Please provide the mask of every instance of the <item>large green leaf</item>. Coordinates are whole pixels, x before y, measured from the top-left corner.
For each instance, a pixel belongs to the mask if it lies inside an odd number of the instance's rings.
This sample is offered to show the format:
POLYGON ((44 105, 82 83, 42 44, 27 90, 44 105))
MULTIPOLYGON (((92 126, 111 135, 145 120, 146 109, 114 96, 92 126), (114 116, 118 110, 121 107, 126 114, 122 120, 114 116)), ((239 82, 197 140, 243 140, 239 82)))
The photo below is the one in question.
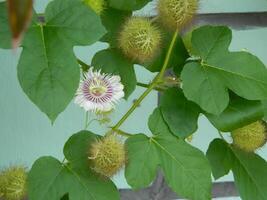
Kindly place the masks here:
POLYGON ((183 89, 185 93, 186 97, 200 105, 200 107, 209 112, 216 114, 220 114, 227 106, 229 101, 229 97, 227 89, 224 85, 222 85, 220 80, 213 76, 206 68, 202 67, 200 63, 192 62, 185 65, 183 72, 181 77, 183 81, 183 89))
POLYGON ((229 132, 238 128, 242 127, 258 120, 262 119, 264 115, 264 110, 261 101, 251 101, 243 99, 243 98, 236 97, 231 100, 229 105, 226 110, 225 110, 219 115, 214 115, 206 113, 206 115, 213 125, 218 129, 224 132, 229 132))
POLYGON ((199 107, 192 102, 189 101, 185 98, 183 93, 181 89, 175 88, 170 88, 164 92, 160 100, 160 107, 165 121, 168 125, 172 133, 179 137, 184 138, 190 135, 196 131, 197 127, 197 123, 200 111, 199 107))
MULTIPOLYGON (((189 56, 187 51, 184 45, 183 41, 179 35, 175 43, 174 48, 169 59, 169 60, 167 68, 173 68, 177 75, 179 75, 186 60, 189 56)), ((156 58, 149 62, 144 64, 144 65, 149 71, 154 72, 159 72, 162 68, 163 65, 171 42, 172 36, 173 33, 166 33, 162 35, 162 45, 159 49, 158 56, 157 54, 156 58)))
POLYGON ((230 28, 219 26, 215 27, 209 26, 204 26, 193 31, 192 40, 192 48, 200 57, 201 61, 194 64, 191 63, 186 65, 182 73, 183 86, 185 95, 188 99, 193 101, 200 105, 202 109, 210 113, 218 115, 225 109, 229 101, 227 89, 234 91, 238 95, 249 100, 261 100, 267 98, 267 71, 263 63, 255 56, 247 52, 229 52, 228 49, 232 37, 230 28))
POLYGON ((246 153, 234 148, 232 148, 233 153, 235 157, 232 170, 233 170, 235 182, 240 194, 241 198, 244 200, 266 200, 267 198, 267 165, 266 161, 256 154, 254 153, 246 153))
POLYGON ((29 199, 48 200, 58 200, 66 194, 68 194, 70 200, 119 200, 119 194, 114 184, 108 179, 103 179, 93 173, 89 166, 88 155, 88 149, 90 144, 99 137, 87 131, 82 131, 70 137, 64 148, 64 153, 69 162, 68 164, 63 164, 54 158, 50 157, 42 157, 35 162, 29 174, 28 182, 29 184, 29 199))
POLYGON ((121 77, 121 81, 124 86, 125 98, 127 99, 134 90, 136 86, 136 77, 134 69, 133 64, 129 61, 119 52, 115 49, 107 49, 99 52, 94 56, 92 62, 92 67, 93 65, 95 69, 101 69, 102 72, 118 75, 121 77))
POLYGON ((156 108, 150 116, 149 119, 148 125, 150 130, 154 135, 161 134, 172 134, 168 126, 164 120, 162 113, 160 108, 156 108))
POLYGON ((154 179, 156 175, 157 169, 159 162, 157 151, 155 146, 148 137, 142 134, 139 134, 129 138, 126 143, 127 150, 128 154, 128 162, 126 166, 125 172, 125 176, 129 185, 134 189, 138 189, 146 187, 150 185, 150 184, 154 179))
POLYGON ((98 136, 88 131, 80 131, 69 138, 64 147, 64 153, 65 157, 70 163, 72 167, 76 169, 77 168, 88 169, 90 163, 88 159, 88 154, 90 145, 97 140, 101 138, 98 136))
POLYGON ((147 185, 152 181, 155 176, 155 170, 159 164, 162 169, 166 180, 169 186, 178 194, 186 198, 194 200, 206 200, 210 199, 211 181, 211 170, 208 161, 202 152, 186 143, 182 140, 179 140, 174 136, 165 133, 161 134, 157 134, 151 138, 149 138, 144 135, 140 135, 134 136, 128 139, 127 142, 129 156, 128 165, 126 168, 126 178, 129 184, 134 186, 136 188, 142 187, 147 185))
POLYGON ((7 7, 6 2, 0 2, 0 47, 6 49, 12 48, 11 47, 11 33, 9 25, 7 10, 7 7))
POLYGON ((107 34, 103 35, 105 36, 101 38, 101 41, 106 42, 107 42, 113 47, 117 47, 118 40, 119 34, 120 29, 121 31, 122 26, 127 18, 129 18, 132 14, 132 12, 130 11, 124 11, 115 9, 108 7, 109 8, 105 9, 103 14, 101 14, 101 16, 102 22, 105 27, 107 31, 107 34))
POLYGON ((267 200, 267 165, 266 161, 256 154, 244 152, 228 144, 224 141, 220 139, 215 139, 211 144, 207 155, 210 161, 215 177, 219 177, 228 172, 229 168, 233 171, 235 183, 239 191, 240 195, 243 200, 267 200))
POLYGON ((136 10, 140 9, 146 5, 147 3, 151 1, 152 0, 108 0, 109 5, 114 8, 116 9, 123 10, 136 10))
MULTIPOLYGON (((26 34, 22 45, 23 49, 18 66, 18 77, 22 88, 29 98, 54 122, 59 113, 63 111, 72 99, 78 86, 80 75, 79 67, 73 52, 73 46, 78 45, 89 45, 101 38, 104 34, 105 30, 101 23, 100 17, 96 15, 93 11, 78 0, 53 0, 47 7, 45 14, 46 24, 39 24, 37 21, 33 22, 26 34)), ((1 13, 0 24, 8 23, 5 15, 1 13)), ((7 39, 7 34, 0 35, 0 43, 7 39)), ((8 48, 8 44, 4 42, 2 47, 8 48)), ((0 9, 3 9, 4 4, 1 4, 0 9)), ((3 29, 6 30, 6 25, 3 29)))
POLYGON ((212 173, 215 179, 217 179, 227 174, 228 174, 232 167, 232 151, 228 148, 228 144, 224 141, 220 139, 214 139, 210 144, 206 155, 210 162, 212 170, 212 173))
POLYGON ((28 191, 30 199, 47 200, 58 200, 62 197, 67 193, 69 194, 69 200, 75 200, 77 199, 82 200, 118 200, 119 196, 114 185, 110 181, 106 180, 100 179, 88 171, 80 170, 75 170, 67 165, 63 165, 56 159, 52 157, 42 157, 35 162, 29 174, 28 181, 28 185, 29 189, 28 191))
POLYGON ((181 139, 179 140, 173 136, 165 134, 154 136, 152 140, 157 147, 157 148, 161 162, 160 165, 162 167, 166 180, 168 184, 177 194, 181 195, 186 198, 194 200, 206 200, 211 199, 211 171, 210 166, 208 161, 202 152, 188 144, 181 139))

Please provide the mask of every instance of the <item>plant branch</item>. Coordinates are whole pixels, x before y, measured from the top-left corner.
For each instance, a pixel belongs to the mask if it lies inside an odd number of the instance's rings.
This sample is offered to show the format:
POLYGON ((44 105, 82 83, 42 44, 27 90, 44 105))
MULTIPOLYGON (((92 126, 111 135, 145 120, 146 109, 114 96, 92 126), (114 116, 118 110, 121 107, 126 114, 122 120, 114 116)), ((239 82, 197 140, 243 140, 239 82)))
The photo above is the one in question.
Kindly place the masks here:
MULTIPOLYGON (((139 86, 145 88, 149 88, 150 84, 143 83, 139 82, 137 82, 137 86, 139 86)), ((159 92, 165 91, 164 90, 164 89, 159 87, 156 87, 153 89, 159 92)))
POLYGON ((121 135, 127 137, 129 137, 133 135, 128 133, 127 133, 119 129, 117 129, 116 132, 116 134, 121 135))
POLYGON ((221 132, 218 130, 218 134, 219 134, 222 140, 226 141, 221 132))
POLYGON ((84 130, 86 130, 88 126, 88 122, 89 116, 88 110, 85 115, 85 123, 84 130))
POLYGON ((128 118, 140 104, 146 97, 157 85, 159 81, 161 81, 164 75, 168 65, 169 61, 171 57, 172 52, 176 42, 178 34, 178 32, 177 30, 174 34, 170 45, 161 70, 158 75, 154 78, 152 82, 144 92, 136 101, 132 106, 126 113, 118 122, 112 129, 116 132, 119 128, 128 118))

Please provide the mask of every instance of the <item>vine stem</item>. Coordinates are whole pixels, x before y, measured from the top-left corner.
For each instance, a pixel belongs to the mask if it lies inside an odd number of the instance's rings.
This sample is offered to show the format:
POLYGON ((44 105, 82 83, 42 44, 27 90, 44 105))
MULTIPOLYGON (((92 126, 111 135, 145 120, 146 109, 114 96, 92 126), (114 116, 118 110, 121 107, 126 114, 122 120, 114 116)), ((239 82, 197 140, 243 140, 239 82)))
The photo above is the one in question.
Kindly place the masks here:
POLYGON ((89 116, 88 110, 85 115, 85 122, 84 129, 86 130, 88 126, 88 122, 89 116))
MULTIPOLYGON (((145 88, 147 88, 151 85, 149 84, 139 82, 137 82, 137 86, 139 86, 145 88)), ((159 92, 163 92, 164 90, 165 89, 158 87, 156 87, 153 89, 159 92)))
POLYGON ((164 63, 161 70, 158 75, 154 78, 152 82, 144 92, 135 102, 132 106, 126 113, 118 122, 112 129, 115 131, 117 131, 120 127, 128 118, 140 104, 153 89, 157 86, 158 82, 162 80, 163 77, 168 66, 169 61, 171 57, 172 52, 176 42, 178 34, 178 32, 177 30, 174 34, 168 50, 167 54, 165 58, 164 63))
POLYGON ((221 132, 221 131, 218 130, 218 134, 219 134, 222 140, 226 141, 221 132))

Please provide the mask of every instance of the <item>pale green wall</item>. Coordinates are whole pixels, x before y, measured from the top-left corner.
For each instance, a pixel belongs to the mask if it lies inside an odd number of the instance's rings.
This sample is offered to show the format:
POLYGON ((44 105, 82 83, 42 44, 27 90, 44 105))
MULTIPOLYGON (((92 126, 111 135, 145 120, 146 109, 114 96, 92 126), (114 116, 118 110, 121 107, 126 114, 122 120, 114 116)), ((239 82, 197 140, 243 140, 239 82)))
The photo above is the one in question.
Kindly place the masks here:
MULTIPOLYGON (((0 50, 0 135, 0 167, 6 166, 10 164, 22 163, 29 166, 40 156, 47 155, 52 155, 58 158, 62 158, 62 147, 69 136, 83 128, 84 120, 84 112, 75 105, 71 103, 65 112, 60 115, 53 127, 46 116, 39 111, 28 99, 22 91, 18 83, 16 73, 16 67, 19 55, 19 51, 15 52, 0 50)), ((247 31, 235 31, 233 35, 233 42, 231 49, 236 50, 240 50, 245 48, 257 55, 267 64, 267 42, 266 38, 267 34, 267 28, 247 31)), ((201 12, 240 12, 267 11, 267 0, 201 0, 201 12)), ((134 114, 123 127, 124 130, 135 133, 149 133, 146 123, 148 117, 157 103, 157 93, 152 93, 144 102, 140 108, 136 110, 134 114)), ((194 137, 193 144, 205 151, 210 141, 217 136, 216 131, 204 117, 201 117, 199 121, 199 129, 194 137)), ((99 43, 90 47, 79 47, 75 48, 76 55, 85 61, 89 62, 96 51, 105 47, 104 44, 99 43)), ((139 87, 130 98, 128 102, 122 101, 113 115, 113 121, 117 121, 121 116, 129 107, 134 99, 144 90, 139 87)), ((147 82, 151 80, 152 74, 137 66, 136 71, 140 81, 147 82)), ((47 1, 41 0, 36 0, 35 6, 39 12, 42 12, 47 1)), ((121 173, 115 180, 119 187, 128 187, 121 173)), ((106 131, 96 124, 93 124, 91 129, 100 134, 106 131)), ((267 149, 263 149, 258 152, 267 159, 267 149)), ((155 4, 153 1, 146 9, 151 13, 155 4)), ((232 180, 232 176, 230 175, 220 180, 232 180)))

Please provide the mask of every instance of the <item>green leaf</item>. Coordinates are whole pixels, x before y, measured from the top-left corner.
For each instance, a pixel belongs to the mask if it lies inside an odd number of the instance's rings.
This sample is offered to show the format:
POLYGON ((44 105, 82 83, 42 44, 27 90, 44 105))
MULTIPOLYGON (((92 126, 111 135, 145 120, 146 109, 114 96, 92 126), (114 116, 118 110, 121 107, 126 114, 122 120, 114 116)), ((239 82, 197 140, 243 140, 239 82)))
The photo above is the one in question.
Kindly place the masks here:
POLYGON ((88 131, 82 131, 71 136, 65 145, 64 150, 65 157, 68 161, 68 164, 63 164, 54 158, 50 157, 43 157, 37 160, 33 166, 29 174, 29 195, 30 199, 47 200, 58 200, 66 194, 68 194, 70 200, 74 200, 78 199, 85 200, 119 200, 119 194, 114 184, 108 179, 102 179, 90 169, 90 163, 88 159, 88 150, 92 142, 93 142, 100 137, 88 131))
POLYGON ((150 130, 154 135, 166 133, 167 134, 172 134, 162 115, 161 109, 160 108, 156 108, 150 116, 149 119, 148 125, 150 130))
POLYGON ((229 52, 228 48, 231 42, 232 35, 229 28, 221 26, 214 27, 210 26, 203 26, 193 31, 192 38, 192 48, 200 57, 201 61, 198 63, 186 65, 182 73, 183 86, 185 95, 188 99, 193 101, 198 104, 201 108, 210 113, 218 115, 224 110, 229 101, 227 94, 227 89, 230 89, 238 95, 249 100, 261 100, 267 98, 267 71, 263 63, 255 56, 246 52, 229 52), (209 37, 209 41, 205 39, 209 37))
POLYGON ((73 168, 82 169, 88 169, 90 163, 88 159, 88 153, 90 145, 97 140, 101 138, 100 136, 96 135, 91 132, 87 131, 80 131, 69 138, 64 147, 64 153, 65 157, 70 163, 73 168))
POLYGON ((58 160, 52 157, 42 157, 35 162, 29 174, 28 179, 28 187, 29 199, 48 200, 57 200, 64 196, 67 192, 69 195, 69 200, 77 200, 75 199, 83 200, 107 200, 111 199, 114 200, 118 200, 119 196, 114 185, 110 181, 106 180, 102 180, 97 177, 88 171, 78 170, 73 170, 70 166, 66 165, 62 165, 58 160))
POLYGON ((151 1, 152 0, 108 0, 109 4, 109 6, 110 6, 116 9, 123 10, 127 10, 129 11, 134 10, 138 10, 145 6, 147 3, 151 1))
POLYGON ((8 16, 7 11, 7 7, 6 2, 0 2, 0 48, 6 49, 10 49, 11 47, 11 32, 10 30, 8 16))
POLYGON ((138 135, 131 137, 127 140, 127 144, 129 157, 128 164, 126 168, 126 178, 129 184, 134 186, 136 188, 147 186, 155 177, 155 173, 158 165, 162 168, 166 180, 169 186, 178 194, 186 198, 194 200, 206 200, 210 199, 211 181, 211 170, 208 161, 202 152, 186 143, 182 140, 179 140, 174 136, 164 133, 158 134, 151 138, 149 138, 144 135, 138 135))
POLYGON ((185 65, 181 77, 183 81, 183 89, 186 97, 191 100, 199 104, 200 107, 208 112, 216 114, 220 114, 227 106, 229 101, 229 97, 227 89, 224 85, 222 85, 220 80, 213 76, 206 68, 202 67, 200 63, 193 62, 185 65))
POLYGON ((239 191, 240 195, 243 200, 267 200, 267 165, 266 161, 256 154, 244 152, 228 144, 224 141, 220 139, 215 139, 211 144, 208 151, 207 155, 212 165, 213 173, 216 177, 221 176, 229 172, 230 167, 233 172, 236 186, 239 191))
POLYGON ((121 30, 121 26, 124 24, 125 20, 131 16, 132 14, 132 12, 128 11, 124 11, 115 9, 108 7, 109 8, 105 9, 103 14, 101 14, 101 16, 102 22, 105 27, 107 31, 107 35, 106 33, 101 39, 101 41, 106 42, 108 42, 112 47, 116 47, 118 42, 119 32, 121 30))
POLYGON ((181 89, 175 88, 170 88, 164 92, 160 101, 160 106, 162 113, 164 119, 173 134, 179 137, 184 138, 185 138, 193 133, 197 130, 197 123, 200 111, 199 107, 192 102, 189 101, 185 98, 183 93, 181 89))
POLYGON ((262 103, 263 108, 264 112, 264 120, 267 121, 267 100, 263 100, 262 103))
POLYGON ((119 52, 115 49, 107 49, 99 52, 93 57, 92 62, 92 67, 93 65, 95 69, 101 69, 102 72, 118 75, 121 77, 121 81, 124 86, 125 98, 127 99, 130 95, 135 89, 136 85, 136 77, 134 69, 133 64, 129 61, 119 52))
POLYGON ((231 30, 227 27, 223 26, 211 26, 207 25, 209 26, 203 26, 193 31, 191 40, 192 42, 192 46, 195 52, 205 61, 206 61, 215 56, 215 57, 226 52, 228 52, 228 48, 231 42, 232 38, 232 34, 231 30))
POLYGON ((23 49, 18 66, 18 76, 21 86, 30 99, 54 122, 59 113, 63 111, 72 99, 77 89, 80 77, 80 70, 73 51, 73 46, 78 45, 89 45, 98 40, 106 32, 101 23, 100 17, 80 1, 74 0, 55 0, 50 3, 46 10, 45 17, 47 21, 46 24, 33 24, 29 29, 22 45, 23 49))
MULTIPOLYGON (((167 68, 173 68, 177 75, 179 75, 186 60, 189 56, 187 51, 182 40, 180 36, 178 36, 173 50, 169 60, 167 68)), ((145 63, 144 65, 149 71, 154 72, 159 72, 161 69, 164 63, 167 53, 169 46, 171 42, 172 36, 173 33, 166 33, 161 37, 163 37, 162 46, 159 50, 158 54, 155 59, 151 61, 153 62, 145 63)))
POLYGON ((154 137, 152 139, 157 148, 161 162, 160 165, 162 167, 166 180, 168 184, 177 194, 181 195, 186 198, 194 200, 206 200, 211 199, 211 171, 209 163, 204 154, 199 150, 193 147, 182 140, 179 140, 173 136, 165 134, 161 134, 154 137))
POLYGON ((156 176, 158 164, 159 162, 156 147, 151 141, 148 137, 142 134, 139 134, 129 138, 126 142, 126 146, 128 154, 128 162, 126 166, 125 172, 125 176, 129 185, 134 189, 140 189, 149 186, 156 176))
POLYGON ((239 191, 240 195, 243 200, 266 200, 267 198, 267 165, 266 161, 256 154, 254 153, 248 153, 242 152, 242 151, 232 147, 232 151, 235 156, 235 160, 232 164, 233 168, 232 168, 234 175, 235 183, 239 191))
POLYGON ((264 115, 263 108, 261 101, 251 101, 238 97, 236 97, 231 100, 229 105, 225 111, 219 115, 206 114, 206 115, 212 124, 218 129, 224 132, 231 132, 231 131, 249 124, 258 120, 262 119, 264 115))
POLYGON ((228 147, 228 144, 224 141, 220 139, 214 139, 210 144, 206 155, 209 160, 211 165, 212 173, 215 179, 217 179, 227 174, 228 174, 232 167, 232 156, 233 156, 231 151, 228 147))

